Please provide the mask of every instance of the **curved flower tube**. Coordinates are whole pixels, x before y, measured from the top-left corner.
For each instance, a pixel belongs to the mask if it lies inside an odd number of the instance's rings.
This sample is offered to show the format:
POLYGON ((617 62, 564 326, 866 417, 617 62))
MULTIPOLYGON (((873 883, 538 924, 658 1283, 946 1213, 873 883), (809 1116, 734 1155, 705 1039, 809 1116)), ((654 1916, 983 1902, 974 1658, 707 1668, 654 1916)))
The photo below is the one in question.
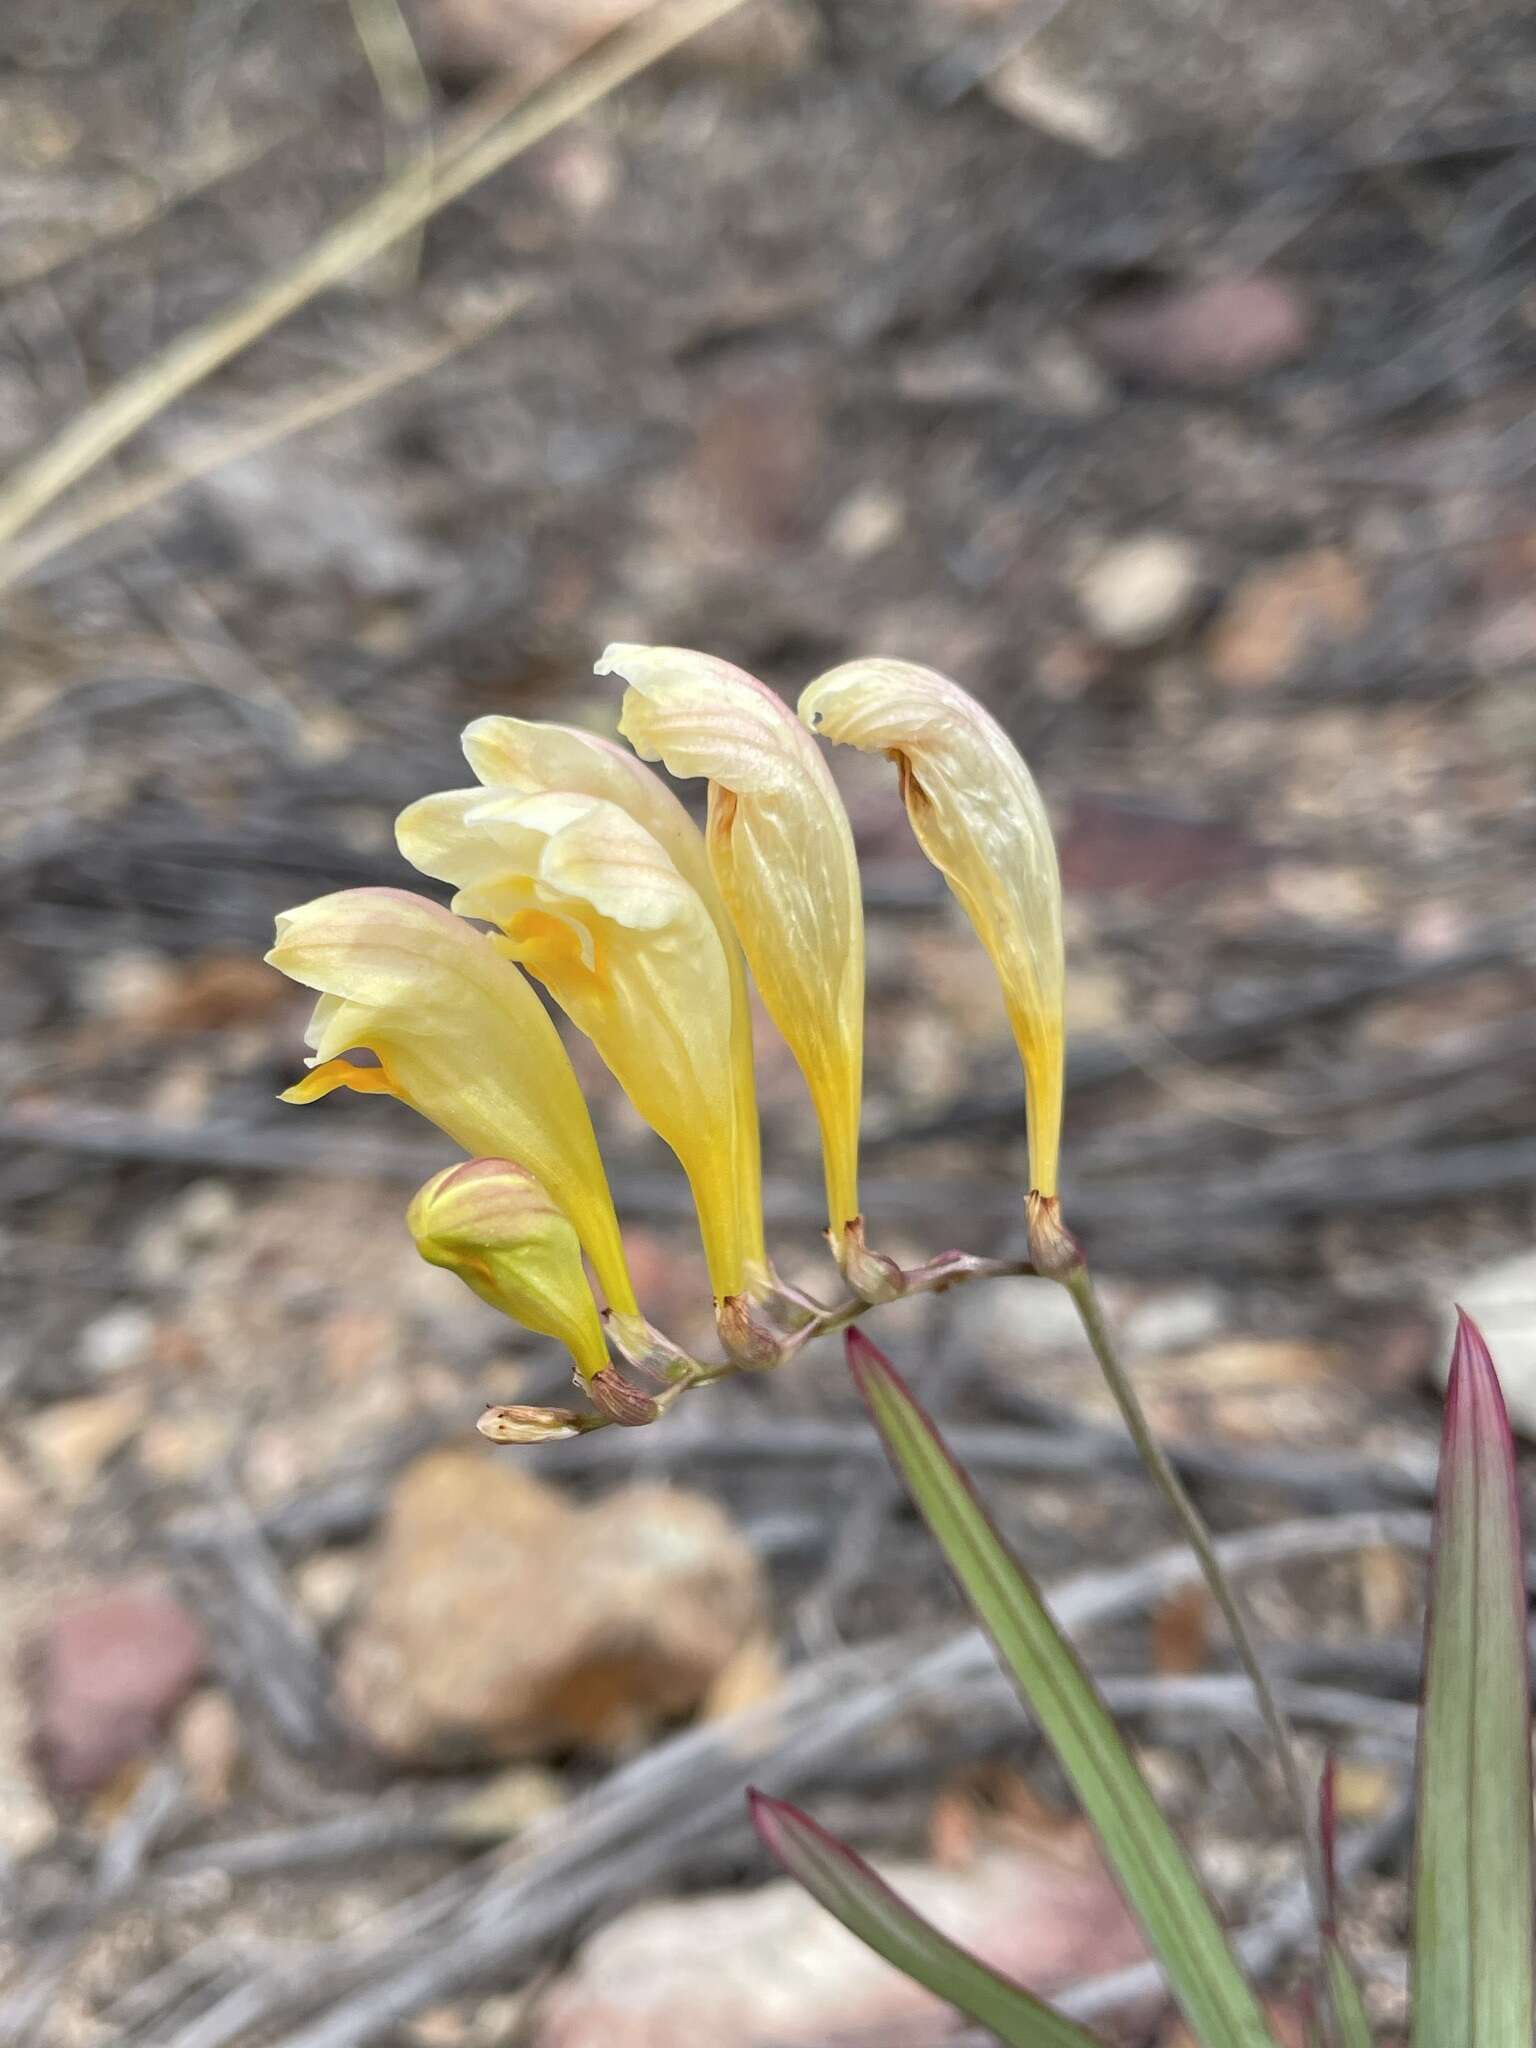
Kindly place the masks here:
POLYGON ((455 909, 501 927, 506 951, 538 978, 597 1049, 636 1109, 678 1155, 693 1191, 716 1301, 743 1294, 746 1284, 740 1215, 729 970, 707 909, 654 836, 614 802, 563 790, 525 798, 484 789, 463 811, 461 829, 442 833, 430 850, 418 822, 401 837, 412 857, 457 886, 455 909))
POLYGON ((306 1038, 313 1051, 308 1077, 283 1093, 283 1101, 309 1103, 339 1087, 395 1096, 423 1115, 472 1155, 508 1158, 530 1173, 568 1217, 617 1317, 640 1321, 617 1220, 586 1104, 557 1030, 529 983, 485 935, 427 899, 392 888, 360 888, 328 895, 280 915, 269 962, 292 979, 320 993, 306 1038), (360 1067, 341 1056, 358 1048, 374 1053, 378 1067, 360 1067))
POLYGON ((423 871, 451 881, 465 835, 481 829, 466 822, 491 792, 526 796, 564 791, 611 801, 654 837, 699 896, 719 937, 730 977, 732 1066, 736 1116, 737 1202, 747 1291, 769 1292, 773 1280, 764 1235, 760 1137, 755 1085, 750 996, 741 950, 710 868, 702 834, 674 792, 626 748, 582 729, 503 716, 486 716, 471 722, 461 737, 466 758, 483 788, 430 795, 407 808, 397 822, 397 841, 404 856, 423 871))
POLYGON ((798 708, 806 725, 835 742, 886 754, 896 762, 912 827, 925 853, 958 898, 997 970, 1025 1073, 1032 1190, 1047 1199, 1056 1197, 1064 1082, 1064 957, 1060 879, 1054 841, 1037 785, 1006 732, 973 697, 935 671, 896 660, 864 659, 841 665, 807 686, 798 708))
POLYGON ((422 1259, 457 1274, 479 1297, 529 1329, 555 1338, 569 1350, 582 1377, 589 1380, 610 1367, 609 1352, 583 1262, 580 1244, 570 1221, 528 1171, 505 1159, 474 1159, 442 1170, 419 1190, 407 1211, 407 1223, 422 1259))
POLYGON ((781 700, 757 680, 726 662, 689 650, 614 644, 595 665, 599 674, 617 673, 628 682, 619 729, 646 759, 661 759, 674 775, 709 778, 706 841, 711 868, 769 1013, 800 1066, 813 1101, 821 1134, 830 1234, 836 1249, 859 1216, 858 1148, 863 1046, 864 934, 858 872, 848 819, 821 753, 781 700))

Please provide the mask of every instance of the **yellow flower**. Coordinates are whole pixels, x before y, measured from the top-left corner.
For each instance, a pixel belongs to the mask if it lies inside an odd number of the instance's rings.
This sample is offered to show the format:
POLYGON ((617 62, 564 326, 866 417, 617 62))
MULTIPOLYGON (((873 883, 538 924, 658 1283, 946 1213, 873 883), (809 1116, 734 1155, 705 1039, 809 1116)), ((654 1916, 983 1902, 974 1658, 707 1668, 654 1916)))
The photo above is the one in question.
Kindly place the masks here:
POLYGON ((611 1364, 600 1319, 583 1264, 580 1243, 568 1218, 526 1170, 505 1159, 476 1159, 444 1169, 420 1188, 407 1213, 407 1223, 422 1258, 455 1273, 482 1298, 528 1328, 557 1339, 570 1351, 583 1377, 590 1379, 611 1364))
POLYGON ((564 790, 528 797, 481 790, 451 828, 440 813, 431 846, 417 806, 400 834, 408 857, 458 886, 455 909, 501 927, 505 949, 539 979, 597 1049, 636 1109, 678 1155, 693 1189, 713 1289, 719 1301, 745 1292, 731 1036, 731 986, 726 957, 704 904, 656 838, 616 803, 564 790))
POLYGON ((782 701, 758 681, 723 661, 689 650, 618 645, 607 648, 596 671, 621 675, 629 683, 619 728, 645 758, 662 760, 674 775, 708 777, 707 848, 712 869, 768 1011, 793 1052, 808 1085, 820 1126, 831 1236, 836 1247, 859 1212, 857 1177, 863 1041, 864 937, 858 874, 849 822, 822 755, 782 701))
POLYGON ((711 872, 701 832, 673 792, 626 748, 582 729, 492 715, 473 721, 463 732, 464 755, 484 788, 432 795, 409 807, 398 820, 397 837, 403 854, 419 868, 441 878, 458 879, 445 861, 456 863, 466 835, 481 829, 465 821, 485 800, 486 790, 521 795, 570 792, 611 801, 653 836, 703 903, 718 936, 730 976, 731 1050, 736 1121, 737 1205, 747 1291, 766 1291, 771 1277, 764 1236, 760 1142, 753 1059, 751 1009, 746 973, 739 946, 711 872))
POLYGON ((508 1158, 531 1173, 569 1219, 617 1316, 638 1321, 638 1310, 610 1193, 585 1102, 557 1030, 528 982, 487 937, 433 902, 393 888, 340 891, 279 915, 270 964, 320 994, 307 1034, 312 1072, 282 1097, 289 1102, 311 1102, 339 1087, 393 1095, 426 1117, 472 1155, 508 1158), (374 1053, 378 1067, 359 1067, 341 1056, 358 1048, 374 1053))
POLYGON ((910 820, 922 848, 958 898, 995 965, 1025 1071, 1032 1188, 1043 1197, 1056 1196, 1064 1077, 1064 963, 1060 881, 1055 847, 1044 806, 1030 772, 1002 728, 972 697, 940 674, 905 662, 869 658, 839 666, 810 685, 800 699, 799 712, 806 724, 833 741, 888 755, 897 763, 910 820))

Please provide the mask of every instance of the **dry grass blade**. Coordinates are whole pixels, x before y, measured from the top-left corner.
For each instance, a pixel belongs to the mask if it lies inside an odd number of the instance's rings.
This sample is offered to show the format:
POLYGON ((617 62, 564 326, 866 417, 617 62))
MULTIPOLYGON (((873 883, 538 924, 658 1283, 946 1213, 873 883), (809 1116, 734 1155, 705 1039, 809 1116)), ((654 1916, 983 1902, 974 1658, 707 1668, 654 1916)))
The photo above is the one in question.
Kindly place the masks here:
MULTIPOLYGON (((411 233, 441 208, 603 98, 683 42, 744 4, 744 0, 660 0, 643 15, 581 56, 544 86, 510 104, 506 83, 489 88, 444 133, 424 179, 418 158, 315 242, 300 260, 235 306, 190 330, 87 407, 0 489, 0 548, 7 544, 73 484, 187 391, 326 288, 411 233)), ((0 590, 15 578, 0 556, 0 590)))
MULTIPOLYGON (((389 170, 414 177, 430 188, 435 153, 429 127, 432 105, 431 88, 407 20, 397 0, 350 0, 355 29, 391 124, 387 141, 389 170)), ((396 288, 403 288, 415 278, 420 252, 422 231, 418 228, 396 251, 397 263, 393 279, 396 288)))
POLYGON ((307 388, 252 420, 208 435, 173 461, 133 475, 88 497, 31 531, 0 558, 0 588, 19 583, 59 552, 148 507, 217 469, 321 425, 384 394, 478 344, 531 301, 535 288, 519 285, 502 294, 492 307, 460 326, 377 367, 307 388))

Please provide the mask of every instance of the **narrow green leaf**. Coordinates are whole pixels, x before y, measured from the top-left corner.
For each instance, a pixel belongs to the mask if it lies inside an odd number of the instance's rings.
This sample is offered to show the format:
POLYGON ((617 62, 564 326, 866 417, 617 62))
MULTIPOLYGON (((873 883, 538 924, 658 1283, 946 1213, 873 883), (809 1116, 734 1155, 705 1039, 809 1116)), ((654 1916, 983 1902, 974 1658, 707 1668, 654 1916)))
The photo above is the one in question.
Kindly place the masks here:
POLYGON ((1532 1797, 1523 1549, 1511 1434, 1494 1363, 1476 1325, 1462 1313, 1447 1387, 1426 1632, 1424 1695, 1420 1726, 1413 1924, 1413 2042, 1416 2048, 1531 2048, 1533 2024, 1532 1797))
POLYGON ((1321 1930, 1325 1996, 1332 2023, 1331 2048, 1372 2048, 1369 2024, 1356 1976, 1337 1934, 1337 1787, 1336 1759, 1330 1752, 1325 1761, 1319 1791, 1319 1835, 1326 1903, 1324 1924, 1321 1930))
POLYGON ((1336 1940, 1325 1937, 1323 1951, 1328 1993, 1336 2027, 1338 2048, 1371 2048, 1371 2032, 1360 1989, 1345 1953, 1336 1940))
POLYGON ((753 1822, 765 1846, 783 1868, 846 1928, 904 1974, 989 2029, 1012 2048, 1100 2048, 1097 2038, 995 1971, 947 1937, 905 1903, 855 1852, 792 1806, 753 1790, 748 1796, 753 1822))
POLYGON ((849 1365, 892 1457, 953 1571, 1065 1769, 1195 2036, 1208 2048, 1272 2048, 1272 2037, 1194 1870, 1153 1798, 1072 1648, 1054 1621, 1033 1582, 1007 1548, 929 1420, 883 1354, 856 1330, 848 1331, 849 1365))

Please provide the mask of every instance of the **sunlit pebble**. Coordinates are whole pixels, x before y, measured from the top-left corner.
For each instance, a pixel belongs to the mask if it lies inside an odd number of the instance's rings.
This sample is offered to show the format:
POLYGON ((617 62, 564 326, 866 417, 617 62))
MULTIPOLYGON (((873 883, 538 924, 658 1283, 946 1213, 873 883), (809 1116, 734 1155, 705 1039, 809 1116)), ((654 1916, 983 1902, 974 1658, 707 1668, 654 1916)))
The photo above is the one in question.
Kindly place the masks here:
POLYGON ((95 1318, 81 1330, 76 1354, 82 1367, 94 1377, 110 1377, 142 1362, 148 1353, 155 1331, 155 1320, 142 1306, 122 1305, 95 1318))
POLYGON ((1107 547, 1082 570, 1077 582, 1077 598, 1086 622, 1100 639, 1117 647, 1134 648, 1148 645, 1164 637, 1189 616, 1200 590, 1200 562, 1195 546, 1179 535, 1152 531, 1135 535, 1107 547))
POLYGON ((1456 952, 1466 942, 1468 927, 1465 911, 1455 903, 1428 901, 1420 904, 1409 912, 1400 928, 1399 944, 1405 958, 1413 960, 1433 960, 1456 952))
POLYGON ((610 200, 617 184, 618 166, 613 148, 599 138, 570 136, 551 142, 540 152, 544 182, 555 200, 579 218, 597 214, 610 200))
POLYGON ((826 541, 833 551, 848 560, 865 560, 880 552, 899 536, 905 522, 905 503, 898 494, 867 484, 852 493, 833 511, 826 528, 826 541))
POLYGON ((128 1022, 144 1017, 169 998, 177 982, 176 968, 166 956, 148 949, 122 948, 112 950, 99 959, 83 963, 76 975, 76 999, 88 1014, 111 1021, 128 1022))

